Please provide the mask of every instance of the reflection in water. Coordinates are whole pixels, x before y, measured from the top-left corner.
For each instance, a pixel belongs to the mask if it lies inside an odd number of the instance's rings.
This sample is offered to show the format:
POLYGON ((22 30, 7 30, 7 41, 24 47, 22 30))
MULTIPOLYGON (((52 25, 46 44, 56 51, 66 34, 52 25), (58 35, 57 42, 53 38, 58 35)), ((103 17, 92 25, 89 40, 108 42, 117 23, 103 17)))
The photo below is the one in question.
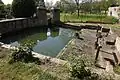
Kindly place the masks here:
POLYGON ((48 29, 47 34, 48 37, 51 36, 51 32, 49 27, 48 29))
POLYGON ((71 40, 74 34, 73 31, 69 29, 62 29, 64 28, 55 29, 45 28, 41 29, 41 28, 38 30, 39 29, 35 30, 29 30, 26 32, 21 33, 17 35, 15 35, 2 39, 1 41, 5 43, 10 44, 13 46, 21 46, 19 45, 25 42, 25 41, 30 40, 34 41, 36 44, 35 46, 34 44, 33 51, 46 55, 54 57, 62 50, 60 49, 63 49, 65 45, 69 42, 70 38, 71 40))

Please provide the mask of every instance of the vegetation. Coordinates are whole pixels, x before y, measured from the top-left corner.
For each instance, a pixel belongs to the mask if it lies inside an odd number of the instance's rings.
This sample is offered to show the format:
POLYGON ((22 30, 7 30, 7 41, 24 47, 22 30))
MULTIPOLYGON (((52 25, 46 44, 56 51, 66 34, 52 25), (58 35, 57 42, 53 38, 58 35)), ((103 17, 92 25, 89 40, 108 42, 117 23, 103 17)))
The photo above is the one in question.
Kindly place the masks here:
POLYGON ((13 16, 17 18, 22 17, 29 17, 34 16, 32 15, 36 12, 36 8, 34 0, 13 0, 12 6, 12 10, 13 16))
POLYGON ((0 4, 0 18, 11 18, 11 5, 9 3, 8 5, 0 4))
POLYGON ((71 59, 72 57, 71 62, 70 59, 70 55, 69 57, 69 58, 68 58, 66 58, 70 60, 68 61, 70 61, 71 65, 70 63, 70 70, 69 68, 70 72, 72 78, 70 79, 77 80, 114 80, 114 74, 110 74, 106 73, 103 72, 103 74, 99 74, 99 69, 96 68, 93 63, 92 59, 90 59, 90 57, 84 54, 79 57, 74 56, 73 58, 73 54, 72 56, 71 54, 71 59), (94 72, 94 70, 97 70, 97 72, 94 72))
POLYGON ((35 41, 28 39, 24 40, 26 41, 21 42, 21 46, 27 47, 28 49, 32 50, 32 49, 36 43, 35 42, 35 41))
POLYGON ((45 70, 43 71, 38 63, 40 63, 40 61, 38 59, 33 57, 31 53, 31 49, 30 51, 29 48, 23 47, 21 47, 15 51, 11 53, 11 51, 0 47, 0 80, 59 80, 59 78, 50 74, 50 73, 45 70), (36 63, 37 61, 37 65, 36 63), (11 63, 13 64, 10 64, 11 63))
MULTIPOLYGON (((30 46, 34 44, 31 40, 30 42, 29 40, 30 44, 26 43, 28 44, 22 44, 26 46, 22 46, 11 53, 11 51, 0 47, 0 68, 1 66, 0 71, 0 80, 9 80, 7 79, 12 80, 61 80, 60 75, 61 75, 65 74, 62 72, 64 74, 61 74, 58 76, 54 75, 59 73, 56 73, 64 70, 63 69, 60 65, 58 66, 56 66, 56 64, 52 64, 45 60, 39 60, 38 58, 34 58, 31 52, 30 46), (51 74, 51 72, 53 73, 55 74, 51 74), (52 65, 55 67, 51 68, 53 66, 52 65), (51 69, 49 69, 50 67, 51 69), (27 46, 29 47, 26 47, 27 46)), ((63 71, 65 72, 67 70, 63 71)))
POLYGON ((57 77, 52 76, 52 75, 47 72, 43 71, 39 66, 33 63, 28 63, 18 62, 11 64, 8 63, 10 59, 9 55, 10 56, 11 56, 10 51, 5 49, 1 49, 3 50, 0 52, 0 80, 57 80, 57 77))
POLYGON ((28 63, 30 62, 33 62, 37 64, 40 64, 41 63, 39 59, 34 57, 33 57, 32 53, 32 49, 35 44, 32 40, 27 40, 26 42, 22 43, 20 47, 19 47, 15 50, 13 50, 10 61, 9 62, 9 63, 20 62, 18 61, 28 63))
POLYGON ((4 4, 0 4, 0 18, 5 18, 5 13, 4 4))
MULTIPOLYGON (((32 54, 32 48, 36 43, 30 40, 28 40, 22 44, 19 48, 15 50, 11 53, 9 50, 4 52, 3 49, 1 49, 0 54, 0 80, 44 80, 58 80, 62 79, 64 79, 60 77, 61 74, 59 72, 64 68, 60 68, 59 69, 57 64, 57 68, 60 70, 54 69, 56 65, 56 64, 51 62, 48 60, 42 64, 41 65, 42 61, 37 58, 34 58, 32 54), (56 73, 58 73, 60 74, 56 74, 59 76, 53 75, 55 76, 51 75, 56 73), (55 73, 52 71, 55 70, 55 73), (44 69, 41 68, 45 67, 44 68, 44 69), (49 72, 49 73, 47 72, 48 70, 49 72), (52 64, 52 68, 51 66, 52 64)), ((82 3, 80 3, 80 0, 62 0, 61 10, 64 13, 61 13, 61 21, 66 22, 92 22, 111 23, 117 23, 118 21, 116 18, 108 16, 106 16, 106 12, 109 6, 114 4, 115 5, 116 5, 116 1, 114 0, 104 0, 98 1, 86 0, 82 0, 82 3), (68 5, 63 5, 66 4, 68 5), (77 14, 76 12, 77 9, 77 14), (103 10, 103 14, 102 12, 103 10)), ((73 47, 72 49, 70 48, 69 50, 73 50, 69 52, 69 54, 64 53, 58 58, 65 60, 69 62, 71 64, 66 68, 70 70, 62 70, 64 71, 63 75, 66 74, 67 78, 63 78, 66 80, 68 79, 73 80, 107 80, 106 78, 102 79, 100 74, 99 76, 97 73, 92 72, 92 70, 90 70, 90 67, 95 67, 93 62, 94 62, 90 55, 84 55, 87 54, 79 51, 81 51, 80 47, 76 47, 72 46, 73 47), (69 75, 70 72, 70 77, 69 75)), ((38 5, 39 1, 40 0, 35 0, 36 2, 35 4, 34 0, 13 0, 12 7, 12 10, 14 17, 18 18, 19 17, 31 17, 36 11, 36 5, 38 5)), ((6 17, 6 14, 10 14, 11 12, 9 11, 11 8, 11 6, 9 5, 5 8, 4 4, 0 5, 0 10, 1 12, 0 17, 6 17), (6 12, 10 12, 10 13, 6 13, 6 12)), ((120 74, 120 70, 119 69, 120 67, 113 68, 116 73, 120 74)), ((57 3, 56 2, 56 7, 57 7, 61 4, 57 3)), ((37 38, 35 41, 38 40, 37 38)))
POLYGON ((99 79, 98 76, 99 78, 98 74, 94 73, 93 73, 88 69, 84 68, 86 67, 84 60, 78 59, 76 59, 76 62, 72 64, 70 65, 72 65, 71 68, 70 72, 71 72, 72 77, 73 77, 83 80, 98 80, 99 79))
POLYGON ((93 14, 100 13, 98 14, 102 13, 105 13, 105 15, 107 11, 110 6, 117 5, 118 3, 118 1, 116 0, 98 0, 100 1, 96 0, 61 0, 61 11, 64 12, 69 12, 73 13, 73 10, 75 13, 77 9, 77 15, 80 16, 79 13, 95 13, 93 14))
POLYGON ((3 0, 0 0, 0 4, 5 4, 1 1, 3 0))
POLYGON ((61 13, 61 21, 66 22, 92 22, 105 23, 118 23, 118 19, 115 18, 110 16, 106 16, 105 14, 80 14, 79 18, 76 13, 72 14, 66 13, 61 13))
POLYGON ((33 56, 30 48, 21 46, 22 47, 20 47, 14 51, 13 52, 11 56, 11 58, 9 62, 10 64, 16 62, 20 62, 18 61, 27 63, 31 62, 32 63, 33 62, 37 64, 40 64, 41 63, 39 59, 38 58, 34 58, 33 56))
POLYGON ((120 75, 120 66, 118 65, 119 66, 115 66, 113 70, 115 70, 113 71, 119 75, 120 75))

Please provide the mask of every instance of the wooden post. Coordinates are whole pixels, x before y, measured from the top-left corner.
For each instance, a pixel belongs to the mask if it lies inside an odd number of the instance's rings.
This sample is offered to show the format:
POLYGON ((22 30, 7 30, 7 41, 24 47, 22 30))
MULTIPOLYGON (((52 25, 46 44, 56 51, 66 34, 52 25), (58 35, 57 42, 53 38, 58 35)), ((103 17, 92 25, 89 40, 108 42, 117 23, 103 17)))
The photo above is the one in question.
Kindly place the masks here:
POLYGON ((2 35, 0 32, 0 37, 1 39, 2 35))
POLYGON ((97 49, 98 45, 98 37, 96 42, 95 40, 95 49, 97 49))
POLYGON ((99 27, 98 25, 96 33, 98 33, 99 29, 99 27))
POLYGON ((98 24, 96 33, 98 33, 98 32, 100 29, 100 24, 98 24))
POLYGON ((98 42, 100 35, 98 32, 98 29, 97 32, 96 36, 97 40, 95 42, 95 48, 96 50, 98 46, 98 42))
POLYGON ((78 40, 80 37, 79 38, 79 33, 77 32, 76 31, 75 36, 78 40))
POLYGON ((99 33, 98 34, 99 30, 99 27, 101 26, 98 25, 96 33, 96 36, 97 40, 95 42, 95 49, 97 49, 98 45, 99 33))
POLYGON ((95 64, 97 60, 99 55, 100 49, 103 47, 99 45, 97 49, 95 60, 95 64))

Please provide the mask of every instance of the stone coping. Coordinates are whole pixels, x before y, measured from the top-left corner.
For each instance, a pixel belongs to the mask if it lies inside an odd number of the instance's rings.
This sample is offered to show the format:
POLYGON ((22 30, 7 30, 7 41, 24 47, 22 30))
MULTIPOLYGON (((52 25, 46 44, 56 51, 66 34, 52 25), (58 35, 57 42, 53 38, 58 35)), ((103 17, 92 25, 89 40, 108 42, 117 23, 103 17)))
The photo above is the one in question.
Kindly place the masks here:
POLYGON ((0 23, 4 22, 8 22, 21 20, 28 19, 26 18, 13 18, 15 19, 10 19, 0 20, 0 23))
POLYGON ((59 57, 59 56, 63 55, 65 51, 66 51, 68 46, 72 44, 71 43, 75 41, 74 37, 73 39, 70 40, 66 46, 65 44, 65 47, 61 50, 57 56, 58 59, 59 57))

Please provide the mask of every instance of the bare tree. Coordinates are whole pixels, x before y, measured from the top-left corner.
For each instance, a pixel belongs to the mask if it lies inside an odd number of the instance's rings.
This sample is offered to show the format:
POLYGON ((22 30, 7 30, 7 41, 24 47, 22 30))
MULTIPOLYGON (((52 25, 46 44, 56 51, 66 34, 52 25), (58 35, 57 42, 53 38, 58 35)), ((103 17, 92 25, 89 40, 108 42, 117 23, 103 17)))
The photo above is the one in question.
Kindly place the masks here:
POLYGON ((75 1, 77 8, 78 18, 80 14, 79 15, 80 11, 80 1, 82 0, 75 0, 75 1))
POLYGON ((53 6, 53 2, 51 0, 50 2, 46 2, 45 4, 47 9, 50 10, 53 6))
POLYGON ((62 8, 60 9, 66 12, 70 12, 72 15, 73 11, 74 13, 76 9, 76 5, 74 1, 75 0, 63 0, 59 1, 61 2, 60 8, 62 8))
POLYGON ((54 5, 55 8, 60 8, 60 1, 57 1, 54 5))

